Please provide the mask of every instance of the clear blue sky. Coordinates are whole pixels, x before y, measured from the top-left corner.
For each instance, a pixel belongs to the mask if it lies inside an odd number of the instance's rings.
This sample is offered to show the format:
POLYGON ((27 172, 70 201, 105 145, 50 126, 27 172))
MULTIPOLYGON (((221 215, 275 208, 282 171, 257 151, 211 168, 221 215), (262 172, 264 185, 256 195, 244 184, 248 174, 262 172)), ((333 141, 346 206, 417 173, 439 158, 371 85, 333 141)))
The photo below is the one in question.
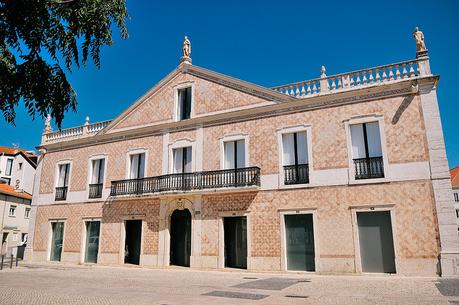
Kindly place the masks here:
MULTIPOLYGON (((78 113, 68 113, 63 123, 63 128, 84 124, 85 115, 89 115, 92 122, 113 119, 174 68, 179 62, 183 36, 188 35, 191 41, 193 64, 264 86, 270 86, 319 77, 321 65, 326 65, 328 75, 342 72, 415 58, 415 45, 411 34, 415 26, 419 26, 424 33, 430 54, 433 73, 441 75, 438 95, 450 167, 459 165, 459 129, 456 121, 459 117, 459 62, 459 1, 331 1, 275 1, 210 1, 206 2, 188 1, 179 2, 167 1, 127 0, 130 18, 128 22, 129 38, 123 41, 116 33, 114 46, 102 49, 102 67, 98 71, 92 64, 68 75, 78 95, 78 113)), ((43 125, 43 119, 31 120, 21 106, 18 110, 16 128, 9 126, 0 118, 0 145, 11 145, 15 143, 25 148, 33 148, 39 144, 43 125)))

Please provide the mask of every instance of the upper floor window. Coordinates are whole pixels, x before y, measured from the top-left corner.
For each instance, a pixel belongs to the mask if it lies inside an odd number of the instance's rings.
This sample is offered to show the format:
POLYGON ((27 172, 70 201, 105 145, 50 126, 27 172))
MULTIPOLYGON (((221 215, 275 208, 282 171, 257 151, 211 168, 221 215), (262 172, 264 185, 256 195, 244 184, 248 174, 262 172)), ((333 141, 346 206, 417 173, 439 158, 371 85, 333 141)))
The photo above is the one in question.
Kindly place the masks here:
POLYGON ((191 87, 188 87, 184 88, 178 89, 178 111, 177 116, 179 120, 183 120, 188 119, 191 117, 191 97, 192 89, 191 87))
POLYGON ((139 154, 134 154, 130 155, 130 165, 129 178, 132 179, 140 179, 145 177, 145 153, 137 153, 139 154))
POLYGON ((454 200, 455 202, 459 202, 459 193, 454 193, 454 200))
POLYGON ((173 173, 188 173, 192 172, 192 147, 183 147, 181 148, 173 149, 173 173))
POLYGON ((14 217, 16 214, 16 210, 17 206, 13 205, 10 205, 9 212, 9 216, 14 217))
POLYGON ((13 163, 13 159, 7 159, 5 174, 5 175, 10 176, 11 176, 13 163))
POLYGON ((301 132, 287 133, 282 135, 283 160, 284 176, 284 184, 298 184, 309 183, 309 169, 308 158, 307 135, 306 130, 301 132))
POLYGON ((69 162, 64 164, 59 164, 58 169, 58 177, 56 189, 55 200, 65 200, 67 195, 69 178, 70 166, 69 162))
POLYGON ((384 178, 384 169, 382 151, 380 131, 378 122, 371 122, 369 123, 363 123, 350 125, 352 148, 352 156, 355 168, 355 179, 359 179, 384 178))
POLYGON ((101 198, 102 196, 103 184, 104 179, 104 175, 105 159, 97 159, 91 161, 91 173, 89 189, 89 198, 101 198))
POLYGON ((241 140, 231 141, 224 142, 224 169, 231 169, 242 168, 246 167, 245 152, 245 140, 241 140))
POLYGON ((27 208, 25 209, 24 218, 29 218, 30 216, 30 210, 32 209, 29 208, 27 208))
POLYGON ((22 170, 22 166, 23 164, 24 163, 20 162, 18 164, 18 169, 19 171, 22 170))
POLYGON ((459 218, 459 209, 457 209, 456 212, 456 217, 459 218))

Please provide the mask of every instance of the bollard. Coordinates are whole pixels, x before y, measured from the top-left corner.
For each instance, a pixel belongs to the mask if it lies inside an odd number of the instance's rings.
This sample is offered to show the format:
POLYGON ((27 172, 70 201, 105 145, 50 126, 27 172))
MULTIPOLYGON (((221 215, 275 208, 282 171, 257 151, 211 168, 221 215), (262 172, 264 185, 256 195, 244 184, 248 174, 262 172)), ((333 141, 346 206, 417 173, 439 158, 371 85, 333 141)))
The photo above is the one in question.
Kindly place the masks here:
POLYGON ((1 259, 0 270, 4 269, 3 268, 4 260, 4 254, 2 254, 1 259))
POLYGON ((16 267, 18 267, 18 256, 16 254, 16 267))
POLYGON ((13 258, 14 260, 13 254, 11 254, 10 265, 10 269, 12 269, 13 263, 13 258))

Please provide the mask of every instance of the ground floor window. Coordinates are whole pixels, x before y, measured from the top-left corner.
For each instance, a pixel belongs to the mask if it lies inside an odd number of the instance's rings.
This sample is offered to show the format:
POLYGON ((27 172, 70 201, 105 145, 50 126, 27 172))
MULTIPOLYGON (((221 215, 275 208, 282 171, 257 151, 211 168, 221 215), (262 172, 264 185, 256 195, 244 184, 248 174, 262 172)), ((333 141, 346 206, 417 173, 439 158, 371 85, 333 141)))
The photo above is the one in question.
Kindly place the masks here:
POLYGON ((142 230, 142 220, 129 220, 125 222, 125 232, 124 263, 130 264, 134 264, 139 265, 140 263, 141 246, 142 230))
POLYGON ((182 210, 176 210, 172 213, 171 217, 170 230, 170 264, 173 265, 189 267, 190 266, 191 246, 191 212, 187 209, 182 210))
POLYGON ((97 263, 97 260, 99 248, 100 225, 100 221, 87 221, 85 224, 86 231, 85 252, 85 256, 84 261, 87 263, 97 263))
POLYGON ((392 229, 391 218, 390 211, 376 211, 374 212, 357 212, 357 217, 359 240, 360 252, 362 268, 362 272, 391 273, 395 273, 395 256, 392 229))
POLYGON ((226 217, 223 219, 224 231, 224 245, 225 267, 247 269, 247 217, 242 216, 240 217, 226 217))
POLYGON ((63 245, 64 223, 65 222, 52 222, 51 225, 52 232, 51 239, 50 260, 53 261, 60 261, 62 252, 63 245))
POLYGON ((315 271, 315 252, 314 239, 313 218, 313 214, 295 214, 291 215, 284 215, 285 227, 285 242, 287 266, 287 270, 296 271, 315 271))

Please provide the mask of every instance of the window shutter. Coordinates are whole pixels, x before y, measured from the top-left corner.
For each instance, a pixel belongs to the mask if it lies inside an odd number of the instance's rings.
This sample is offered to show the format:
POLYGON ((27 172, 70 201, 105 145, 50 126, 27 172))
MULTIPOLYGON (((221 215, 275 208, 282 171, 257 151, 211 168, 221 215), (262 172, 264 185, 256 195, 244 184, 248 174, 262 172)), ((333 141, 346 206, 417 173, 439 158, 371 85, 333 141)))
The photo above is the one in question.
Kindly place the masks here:
POLYGON ((183 172, 188 173, 192 172, 192 149, 191 147, 187 147, 184 149, 184 153, 186 157, 184 165, 184 169, 183 172))
POLYGON ((143 153, 138 155, 139 161, 139 168, 137 168, 138 176, 137 178, 144 178, 145 174, 145 153, 143 153))
POLYGON ((236 142, 237 148, 237 168, 242 168, 246 167, 245 152, 245 140, 239 140, 236 142))
POLYGON ((299 132, 298 131, 297 136, 298 164, 308 164, 308 156, 307 137, 307 133, 305 132, 299 132))
POLYGON ((99 165, 100 166, 99 160, 93 160, 92 163, 92 173, 91 184, 99 183, 98 182, 99 165))
POLYGON ((295 161, 294 150, 294 141, 293 134, 284 134, 282 135, 283 149, 283 164, 284 166, 289 165, 294 165, 295 161))
POLYGON ((182 171, 183 154, 182 156, 183 150, 181 149, 174 149, 173 152, 174 163, 173 166, 173 173, 181 173, 182 171))
POLYGON ((130 166, 130 179, 134 179, 138 178, 137 176, 137 172, 139 159, 139 155, 135 154, 137 155, 131 155, 130 158, 131 159, 130 166))
POLYGON ((235 158, 234 153, 234 141, 224 142, 225 149, 225 153, 224 168, 227 169, 233 169, 235 166, 234 162, 235 158))
POLYGON ((378 122, 371 122, 373 123, 368 123, 366 124, 367 132, 367 139, 368 143, 369 157, 381 157, 382 155, 381 139, 380 135, 380 131, 378 122))
POLYGON ((363 128, 362 124, 356 124, 350 126, 351 132, 351 136, 353 159, 365 158, 366 156, 364 138, 363 132, 363 128))

